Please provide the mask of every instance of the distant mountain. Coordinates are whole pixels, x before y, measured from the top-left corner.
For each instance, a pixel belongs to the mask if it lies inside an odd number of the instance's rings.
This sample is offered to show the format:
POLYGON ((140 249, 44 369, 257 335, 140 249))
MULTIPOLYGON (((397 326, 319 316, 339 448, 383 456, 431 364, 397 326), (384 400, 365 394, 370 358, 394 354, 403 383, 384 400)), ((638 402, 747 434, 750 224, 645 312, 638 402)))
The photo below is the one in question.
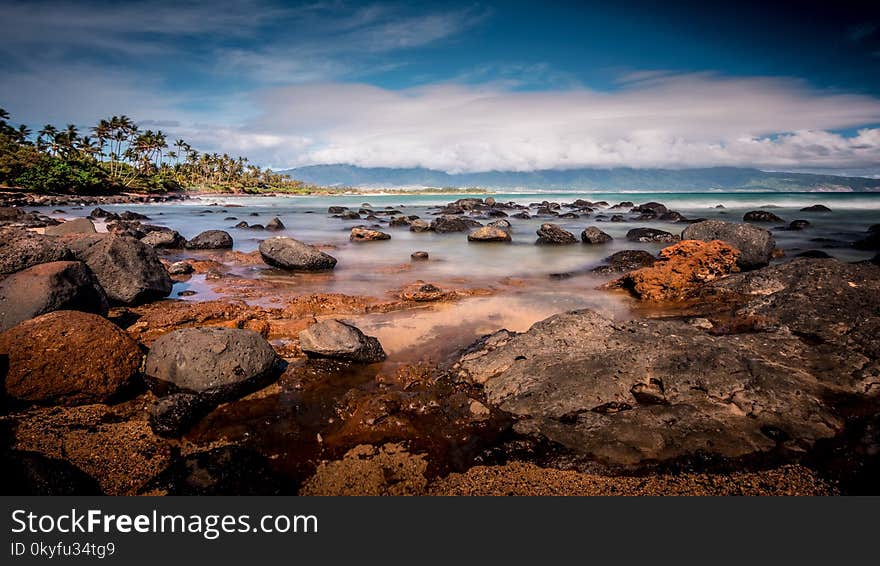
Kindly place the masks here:
POLYGON ((440 171, 421 168, 367 168, 338 164, 309 166, 281 171, 296 179, 322 186, 340 186, 380 188, 421 187, 476 187, 492 189, 608 190, 687 191, 727 190, 778 191, 880 191, 880 179, 799 173, 767 172, 750 168, 720 167, 675 170, 669 169, 636 169, 632 168, 549 170, 529 172, 495 171, 475 173, 450 174, 440 171))

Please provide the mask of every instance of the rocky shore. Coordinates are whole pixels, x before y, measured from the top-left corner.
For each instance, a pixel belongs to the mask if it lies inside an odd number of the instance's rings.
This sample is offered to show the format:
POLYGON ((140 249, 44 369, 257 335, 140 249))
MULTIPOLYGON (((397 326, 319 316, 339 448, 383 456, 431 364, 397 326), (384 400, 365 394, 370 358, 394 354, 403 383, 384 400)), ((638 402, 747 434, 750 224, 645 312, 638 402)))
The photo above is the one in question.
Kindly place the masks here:
MULTIPOLYGON (((631 304, 631 315, 620 319, 592 310, 561 311, 521 332, 496 327, 470 345, 443 352, 443 358, 394 356, 361 322, 395 313, 417 318, 434 309, 480 296, 504 294, 499 288, 415 279, 371 295, 303 291, 287 282, 291 274, 320 287, 341 261, 331 247, 282 235, 286 223, 277 217, 259 227, 269 232, 254 252, 239 252, 229 231, 211 229, 188 239, 136 212, 103 210, 104 201, 12 202, 0 211, 0 368, 3 376, 2 457, 10 475, 4 493, 456 495, 608 494, 805 495, 876 492, 880 377, 880 268, 876 260, 850 263, 831 258, 803 257, 781 261, 772 232, 758 224, 779 219, 750 211, 744 223, 687 218, 659 203, 500 203, 491 198, 463 198, 435 209, 430 220, 394 209, 331 207, 326 216, 347 229, 356 247, 384 246, 397 232, 436 233, 504 253, 519 220, 542 217, 533 243, 553 254, 581 246, 602 246, 614 239, 595 225, 573 234, 552 220, 681 223, 679 233, 641 226, 626 232, 628 242, 665 245, 657 255, 636 249, 613 253, 604 264, 583 269, 598 280, 593 291, 631 304), (170 298, 175 284, 202 276, 219 298, 190 303, 170 298), (95 205, 88 218, 63 221, 21 207, 95 205), (276 277, 248 277, 253 271, 279 272, 276 277)), ((434 261, 416 247, 412 262, 434 261)), ((869 229, 861 246, 877 246, 869 229)))

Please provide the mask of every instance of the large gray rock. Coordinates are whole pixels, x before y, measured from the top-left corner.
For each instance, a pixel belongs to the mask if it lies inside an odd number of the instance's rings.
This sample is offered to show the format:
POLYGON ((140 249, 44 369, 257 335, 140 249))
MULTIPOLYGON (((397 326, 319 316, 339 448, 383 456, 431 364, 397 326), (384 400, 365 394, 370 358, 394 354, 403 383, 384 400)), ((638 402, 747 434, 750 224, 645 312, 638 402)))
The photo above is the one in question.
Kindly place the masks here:
POLYGON ((0 333, 21 322, 55 310, 75 310, 94 313, 106 316, 108 309, 108 301, 106 295, 87 267, 81 262, 64 261, 39 264, 11 275, 0 282, 0 333))
POLYGON ((311 357, 331 358, 366 363, 378 362, 384 360, 386 355, 380 343, 375 337, 367 336, 354 326, 338 320, 326 320, 315 324, 299 333, 300 348, 311 357))
POLYGON ((275 376, 277 365, 277 356, 268 342, 257 333, 249 330, 226 328, 206 327, 180 329, 164 335, 155 341, 146 359, 145 373, 152 380, 151 385, 161 393, 168 391, 209 395, 214 402, 236 398, 266 383, 275 376))
POLYGON ((571 233, 565 230, 556 224, 548 223, 543 223, 537 231, 538 238, 537 243, 539 244, 562 245, 573 244, 577 242, 577 238, 571 233))
POLYGON ((71 234, 92 234, 96 233, 95 225, 87 218, 76 218, 54 226, 50 226, 46 227, 45 234, 51 236, 57 236, 71 234))
POLYGON ((264 261, 272 266, 284 269, 299 271, 319 271, 333 269, 337 262, 335 258, 323 252, 317 248, 294 239, 286 237, 274 237, 262 241, 259 246, 260 253, 264 261))
POLYGON ((16 272, 41 263, 70 260, 75 259, 72 251, 63 243, 54 237, 42 235, 19 228, 8 227, 0 229, 0 274, 7 274, 16 272))
POLYGON ((482 226, 480 222, 467 218, 450 215, 443 215, 436 218, 431 222, 430 227, 433 231, 440 233, 459 232, 464 232, 474 228, 478 228, 482 226))
POLYGON ((109 234, 98 236, 86 236, 71 240, 69 244, 77 259, 85 263, 96 277, 111 303, 133 305, 166 297, 171 293, 173 283, 165 268, 159 260, 153 248, 133 238, 109 234))
POLYGON ((869 264, 851 265, 831 260, 801 260, 777 267, 732 276, 716 282, 717 290, 748 294, 749 300, 737 315, 760 321, 751 332, 728 334, 711 333, 685 321, 653 319, 618 322, 588 310, 561 314, 540 322, 521 335, 502 330, 479 341, 465 352, 451 369, 462 378, 483 386, 489 403, 516 416, 518 433, 548 439, 568 449, 575 459, 625 467, 638 467, 708 455, 747 459, 782 448, 789 454, 803 453, 819 440, 840 434, 846 421, 833 401, 843 395, 864 401, 877 396, 880 366, 880 268, 869 264))
POLYGON ((195 236, 185 244, 187 249, 228 249, 233 247, 233 240, 229 233, 222 230, 208 230, 195 236))
POLYGON ((770 261, 775 245, 775 241, 770 231, 747 223, 737 223, 715 220, 709 220, 688 225, 681 233, 681 240, 700 240, 704 241, 721 240, 740 250, 741 254, 738 260, 738 264, 741 269, 752 269, 767 265, 770 261))

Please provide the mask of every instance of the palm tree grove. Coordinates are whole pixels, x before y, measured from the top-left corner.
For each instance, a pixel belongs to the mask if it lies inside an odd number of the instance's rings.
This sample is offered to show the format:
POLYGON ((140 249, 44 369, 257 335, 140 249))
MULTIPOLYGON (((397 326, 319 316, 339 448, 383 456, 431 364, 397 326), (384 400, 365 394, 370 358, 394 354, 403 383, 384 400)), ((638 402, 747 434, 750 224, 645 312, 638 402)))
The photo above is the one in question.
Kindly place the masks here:
POLYGON ((246 193, 265 192, 309 192, 311 186, 249 163, 247 157, 233 157, 227 154, 200 152, 183 139, 169 140, 161 130, 143 130, 128 116, 122 115, 100 120, 98 124, 83 132, 73 123, 60 128, 48 123, 35 133, 25 125, 12 126, 8 112, 0 107, 0 186, 19 188, 37 192, 79 194, 111 194, 124 191, 165 192, 187 189, 206 191, 246 193))

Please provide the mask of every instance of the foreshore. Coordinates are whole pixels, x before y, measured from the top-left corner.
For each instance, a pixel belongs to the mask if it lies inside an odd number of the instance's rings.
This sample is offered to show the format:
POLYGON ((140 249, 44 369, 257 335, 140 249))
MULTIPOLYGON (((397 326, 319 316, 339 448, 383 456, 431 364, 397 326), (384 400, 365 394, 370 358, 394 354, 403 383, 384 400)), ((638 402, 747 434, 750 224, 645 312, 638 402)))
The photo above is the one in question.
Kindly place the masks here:
MULTIPOLYGON (((291 219, 249 217, 240 231, 208 230, 189 238, 181 235, 185 223, 107 205, 155 203, 152 196, 128 195, 129 200, 4 201, 17 207, 98 206, 84 217, 3 207, 0 352, 6 361, 3 465, 16 477, 11 492, 141 494, 540 495, 736 494, 816 495, 875 491, 877 404, 880 387, 880 269, 875 255, 878 227, 868 226, 846 250, 861 250, 864 260, 844 261, 814 253, 785 257, 773 238, 787 235, 773 228, 783 220, 768 210, 754 211, 746 222, 690 219, 660 203, 543 202, 526 205, 469 197, 413 214, 402 208, 330 206, 319 221, 352 233, 348 247, 321 241, 303 243, 286 236, 291 219), (361 245, 377 251, 391 239, 427 234, 440 245, 482 246, 501 257, 520 249, 505 245, 535 224, 539 257, 568 266, 565 255, 610 245, 609 225, 625 225, 632 249, 616 252, 596 266, 506 277, 471 266, 430 271, 434 253, 395 262, 364 262, 352 276, 334 275, 361 245), (238 249, 239 234, 254 234, 256 250, 238 249), (581 235, 562 228, 562 221, 582 223, 581 235), (548 280, 565 286, 548 294, 548 280)), ((209 217, 238 210, 228 204, 187 214, 209 217)), ((818 209, 800 213, 810 219, 825 213, 818 209)))

